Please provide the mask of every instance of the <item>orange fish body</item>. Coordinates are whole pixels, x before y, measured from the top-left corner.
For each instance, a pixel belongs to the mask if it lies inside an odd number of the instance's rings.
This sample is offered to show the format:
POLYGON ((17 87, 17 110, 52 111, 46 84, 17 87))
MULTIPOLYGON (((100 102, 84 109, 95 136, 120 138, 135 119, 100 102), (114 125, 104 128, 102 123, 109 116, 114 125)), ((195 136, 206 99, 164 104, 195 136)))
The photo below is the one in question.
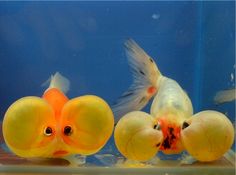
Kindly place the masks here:
POLYGON ((56 88, 52 88, 46 91, 45 92, 42 97, 44 99, 51 105, 55 113, 55 118, 58 119, 60 118, 62 109, 63 107, 69 99, 68 98, 65 94, 58 89, 56 88))

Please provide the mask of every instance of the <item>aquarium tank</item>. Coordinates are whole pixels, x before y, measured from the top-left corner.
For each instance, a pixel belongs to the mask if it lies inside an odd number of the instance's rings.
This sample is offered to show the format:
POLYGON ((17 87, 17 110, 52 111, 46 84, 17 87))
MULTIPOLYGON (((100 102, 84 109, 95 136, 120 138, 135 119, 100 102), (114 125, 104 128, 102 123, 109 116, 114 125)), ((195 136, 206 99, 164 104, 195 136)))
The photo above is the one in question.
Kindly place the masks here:
MULTIPOLYGON (((151 58, 151 62, 155 62, 162 75, 176 81, 192 102, 193 114, 206 110, 215 110, 226 116, 235 127, 235 1, 67 1, 0 1, 0 73, 1 77, 0 90, 0 114, 2 123, 6 112, 13 103, 23 97, 41 97, 52 87, 63 86, 52 82, 53 77, 58 74, 64 78, 67 100, 86 95, 92 95, 103 99, 108 106, 104 107, 102 102, 98 104, 100 110, 107 108, 114 111, 114 107, 122 96, 132 95, 137 91, 127 91, 133 82, 136 75, 134 70, 136 65, 142 80, 147 76, 148 69, 138 69, 143 67, 136 62, 130 65, 127 53, 131 48, 131 55, 136 51, 132 43, 127 45, 127 41, 135 41, 151 58), (224 95, 219 97, 219 93, 224 95)), ((0 163, 0 173, 37 173, 94 174, 98 172, 102 174, 185 174, 235 174, 235 141, 229 151, 213 162, 198 162, 185 151, 179 154, 165 154, 160 151, 151 160, 143 161, 129 160, 117 149, 113 132, 120 118, 114 113, 115 121, 110 123, 112 127, 107 130, 109 136, 103 141, 103 145, 93 154, 86 156, 77 154, 71 159, 52 158, 43 160, 26 158, 15 154, 5 142, 6 136, 1 134, 0 163)), ((149 114, 154 94, 148 99, 140 99, 148 103, 137 109, 149 114)), ((15 128, 19 136, 23 131, 17 129, 19 122, 15 125, 9 125, 4 128, 15 128)), ((64 133, 70 135, 71 129, 69 124, 64 133)), ((54 131, 47 127, 46 134, 50 134, 54 131)), ((158 88, 150 92, 156 93, 158 88)), ((46 117, 45 122, 51 123, 46 117)), ((16 143, 20 145, 21 139, 16 143)), ((79 127, 84 127, 83 122, 79 127)), ((36 124, 32 128, 40 126, 36 124)), ((91 115, 99 114, 95 112, 91 115)), ((58 154, 64 153, 59 151, 58 154)))

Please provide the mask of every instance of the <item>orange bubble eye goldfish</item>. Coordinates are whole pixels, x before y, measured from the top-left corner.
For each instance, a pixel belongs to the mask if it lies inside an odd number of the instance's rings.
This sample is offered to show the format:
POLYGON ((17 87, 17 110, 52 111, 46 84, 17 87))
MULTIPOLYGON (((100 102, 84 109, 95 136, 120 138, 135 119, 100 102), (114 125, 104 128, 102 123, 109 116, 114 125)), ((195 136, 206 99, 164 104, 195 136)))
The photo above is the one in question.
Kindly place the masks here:
POLYGON ((129 159, 143 161, 151 159, 160 150, 166 154, 178 154, 185 150, 195 158, 200 161, 212 161, 217 159, 225 153, 231 146, 234 140, 234 129, 232 124, 226 116, 216 111, 204 111, 193 115, 193 109, 191 101, 186 93, 176 81, 162 75, 154 61, 143 49, 138 46, 136 42, 130 39, 125 43, 126 53, 133 73, 134 81, 129 90, 122 95, 118 102, 113 108, 116 117, 117 123, 114 133, 116 146, 123 155, 129 159), (137 110, 141 110, 149 101, 153 97, 150 114, 145 113, 137 110))
POLYGON ((69 100, 62 91, 67 92, 69 85, 69 81, 58 73, 51 77, 51 82, 49 88, 44 93, 42 98, 33 96, 25 97, 22 98, 13 103, 8 109, 4 117, 3 124, 3 135, 6 143, 12 152, 21 157, 45 157, 49 158, 54 157, 63 157, 72 154, 90 155, 95 153, 101 149, 106 144, 112 133, 114 125, 114 119, 112 111, 106 102, 102 99, 96 96, 90 95, 86 95, 69 100))

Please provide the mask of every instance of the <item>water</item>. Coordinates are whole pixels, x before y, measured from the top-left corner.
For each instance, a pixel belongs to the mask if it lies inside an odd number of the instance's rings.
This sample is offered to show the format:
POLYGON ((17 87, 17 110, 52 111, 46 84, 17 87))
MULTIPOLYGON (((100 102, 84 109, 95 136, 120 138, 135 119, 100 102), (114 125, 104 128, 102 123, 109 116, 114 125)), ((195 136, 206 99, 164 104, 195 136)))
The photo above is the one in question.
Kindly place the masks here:
MULTIPOLYGON (((226 114, 233 123, 235 123, 235 101, 217 105, 212 100, 218 91, 235 88, 235 1, 213 1, 179 2, 151 1, 127 2, 123 1, 111 2, 86 2, 80 1, 76 2, 18 2, 0 1, 0 73, 1 77, 0 92, 0 114, 2 119, 8 107, 16 100, 24 96, 41 96, 46 88, 41 86, 51 75, 58 71, 70 80, 71 87, 67 95, 71 98, 87 94, 95 94, 103 98, 111 105, 115 102, 120 95, 130 86, 132 79, 123 45, 126 38, 132 38, 142 46, 147 53, 153 57, 163 74, 177 81, 191 98, 195 112, 207 109, 213 109, 226 114)), ((105 160, 97 161, 102 157, 96 156, 87 157, 87 162, 108 166, 110 162, 116 162, 116 158, 120 156, 112 138, 99 154, 105 154, 105 160)), ((143 110, 149 112, 150 104, 143 110)))

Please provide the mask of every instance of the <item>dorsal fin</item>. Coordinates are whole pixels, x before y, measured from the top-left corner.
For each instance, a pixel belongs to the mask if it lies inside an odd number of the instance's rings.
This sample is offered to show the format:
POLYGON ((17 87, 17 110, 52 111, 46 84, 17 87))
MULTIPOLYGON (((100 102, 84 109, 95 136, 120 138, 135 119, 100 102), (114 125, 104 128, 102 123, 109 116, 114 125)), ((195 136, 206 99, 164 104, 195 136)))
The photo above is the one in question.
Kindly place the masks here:
POLYGON ((66 94, 69 91, 70 87, 70 82, 67 78, 63 76, 58 72, 57 72, 53 75, 51 75, 49 79, 42 84, 42 86, 48 86, 49 83, 49 86, 47 90, 46 91, 52 88, 55 88, 61 91, 66 94))

